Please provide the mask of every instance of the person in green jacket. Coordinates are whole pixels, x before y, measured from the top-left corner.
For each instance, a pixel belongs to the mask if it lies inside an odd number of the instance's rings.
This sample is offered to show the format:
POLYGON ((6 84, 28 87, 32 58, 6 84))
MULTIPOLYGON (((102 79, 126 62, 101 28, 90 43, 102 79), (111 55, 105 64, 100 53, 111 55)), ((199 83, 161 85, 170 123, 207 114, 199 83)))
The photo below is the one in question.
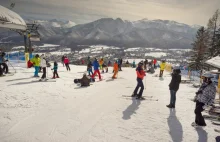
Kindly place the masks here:
POLYGON ((33 64, 35 68, 34 77, 39 77, 38 73, 39 71, 40 64, 41 60, 38 54, 36 54, 34 58, 31 59, 31 61, 33 64))

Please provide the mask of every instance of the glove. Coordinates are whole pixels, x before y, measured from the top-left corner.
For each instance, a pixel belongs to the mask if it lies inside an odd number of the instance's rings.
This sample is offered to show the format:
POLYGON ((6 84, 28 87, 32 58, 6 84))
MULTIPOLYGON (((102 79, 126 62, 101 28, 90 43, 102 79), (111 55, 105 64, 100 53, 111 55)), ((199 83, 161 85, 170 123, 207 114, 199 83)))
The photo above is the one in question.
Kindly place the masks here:
POLYGON ((208 108, 208 105, 205 105, 202 107, 204 110, 208 108))

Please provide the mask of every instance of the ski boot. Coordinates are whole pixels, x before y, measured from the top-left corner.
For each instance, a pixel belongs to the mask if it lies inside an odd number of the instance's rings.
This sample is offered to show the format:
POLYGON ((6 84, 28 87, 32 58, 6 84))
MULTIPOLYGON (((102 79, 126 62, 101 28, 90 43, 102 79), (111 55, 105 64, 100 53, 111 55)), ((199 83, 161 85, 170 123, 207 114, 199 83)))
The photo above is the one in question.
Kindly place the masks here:
POLYGON ((131 96, 132 97, 136 97, 138 95, 133 93, 131 96))

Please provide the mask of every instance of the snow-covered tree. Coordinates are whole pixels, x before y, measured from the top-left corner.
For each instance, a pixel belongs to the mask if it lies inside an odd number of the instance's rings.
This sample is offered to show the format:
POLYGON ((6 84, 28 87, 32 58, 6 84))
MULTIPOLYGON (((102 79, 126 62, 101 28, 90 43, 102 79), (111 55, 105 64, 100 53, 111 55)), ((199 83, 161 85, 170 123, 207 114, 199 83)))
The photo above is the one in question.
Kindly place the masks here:
POLYGON ((205 59, 207 59, 208 54, 207 50, 208 51, 207 41, 208 41, 207 33, 204 27, 202 27, 197 31, 196 38, 196 39, 192 45, 193 45, 192 54, 191 58, 190 59, 189 67, 193 70, 201 70, 203 67, 205 59))
POLYGON ((217 43, 217 38, 216 33, 218 29, 217 29, 220 22, 220 11, 218 10, 216 10, 216 11, 212 17, 213 18, 210 18, 207 25, 207 29, 206 31, 208 39, 207 43, 209 50, 209 58, 210 58, 214 57, 218 55, 218 50, 219 50, 216 45, 217 43))

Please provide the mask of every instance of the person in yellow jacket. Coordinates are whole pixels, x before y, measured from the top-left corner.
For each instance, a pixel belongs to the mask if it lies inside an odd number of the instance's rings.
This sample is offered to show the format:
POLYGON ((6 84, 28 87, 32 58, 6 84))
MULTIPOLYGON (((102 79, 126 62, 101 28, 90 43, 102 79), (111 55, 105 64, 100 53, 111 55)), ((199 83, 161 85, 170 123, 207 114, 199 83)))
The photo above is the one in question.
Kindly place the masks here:
POLYGON ((41 60, 38 54, 36 54, 34 58, 31 59, 31 64, 32 62, 35 68, 34 77, 39 77, 38 73, 39 71, 40 64, 41 60))
POLYGON ((102 57, 99 61, 100 69, 100 71, 101 69, 103 74, 104 72, 103 66, 104 62, 103 58, 102 57))
POLYGON ((162 60, 162 63, 160 65, 160 73, 159 77, 162 77, 163 75, 164 69, 165 71, 166 64, 165 60, 162 60))

